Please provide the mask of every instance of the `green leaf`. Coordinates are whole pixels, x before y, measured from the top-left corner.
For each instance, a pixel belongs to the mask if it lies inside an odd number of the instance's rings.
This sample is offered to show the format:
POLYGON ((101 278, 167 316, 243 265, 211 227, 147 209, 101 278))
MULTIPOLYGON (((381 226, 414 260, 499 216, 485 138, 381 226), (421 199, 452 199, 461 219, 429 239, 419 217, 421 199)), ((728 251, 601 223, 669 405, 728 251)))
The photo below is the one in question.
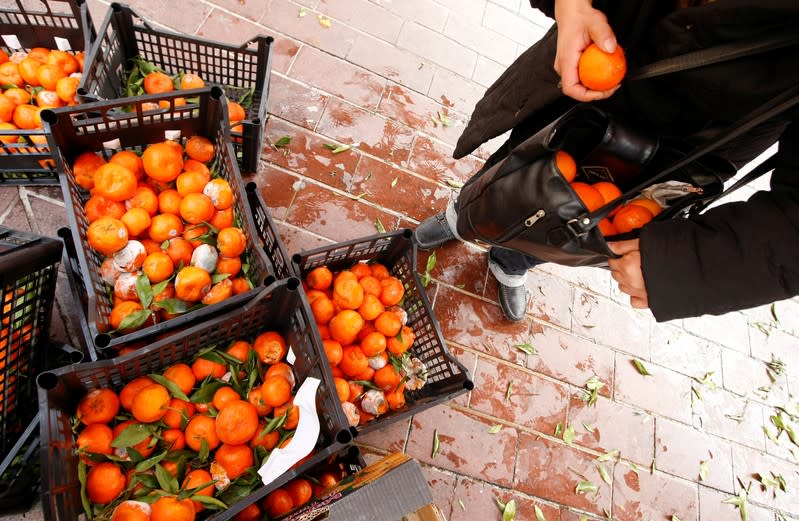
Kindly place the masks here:
POLYGON ((115 448, 130 448, 144 441, 152 435, 153 431, 150 425, 137 423, 126 426, 122 431, 112 442, 111 446, 115 448))
POLYGON ((177 398, 184 401, 189 401, 189 399, 176 383, 172 381, 161 375, 152 373, 147 376, 157 383, 165 387, 173 397, 177 398))
POLYGON ((153 299, 153 291, 149 279, 146 274, 142 274, 137 277, 135 286, 138 297, 141 304, 144 309, 148 309, 153 299))
POLYGON ((216 273, 211 276, 211 281, 213 286, 214 285, 220 282, 229 278, 231 274, 227 273, 216 273))
POLYGON ((700 461, 699 476, 701 481, 705 481, 707 479, 709 470, 708 465, 709 461, 700 461))
POLYGON ((635 367, 640 374, 646 376, 651 376, 651 374, 645 366, 641 361, 637 359, 633 359, 632 362, 635 367))
POLYGON ((155 475, 160 487, 167 492, 171 494, 178 494, 179 490, 179 485, 176 478, 169 473, 164 467, 159 464, 155 464, 155 475))
POLYGON ((737 496, 733 496, 722 500, 722 503, 734 505, 739 511, 740 516, 742 521, 748 521, 748 490, 743 488, 742 488, 737 496))
POLYGON ((292 139, 291 137, 286 135, 287 136, 283 136, 274 143, 274 147, 278 148, 282 148, 286 147, 290 144, 292 139))
POLYGON ((528 342, 520 344, 518 344, 514 345, 515 348, 529 355, 534 355, 538 354, 534 346, 528 342))
POLYGON ((323 144, 323 147, 327 149, 332 151, 333 154, 338 154, 346 151, 351 149, 353 145, 347 144, 341 145, 327 144, 323 144))
POLYGON ((446 114, 439 114, 439 120, 444 127, 448 127, 451 126, 451 121, 446 114))
POLYGON ((145 460, 137 464, 135 468, 136 472, 143 472, 151 468, 164 459, 168 452, 167 450, 162 453, 145 460))
POLYGON ((489 428, 488 431, 489 434, 495 434, 499 432, 502 428, 502 425, 500 424, 496 424, 489 428))
POLYGON ((191 499, 200 503, 207 507, 211 507, 214 509, 225 510, 229 507, 225 503, 211 496, 196 494, 191 496, 191 499))
POLYGON ((391 185, 390 183, 391 188, 393 188, 397 185, 399 178, 398 176, 392 180, 391 185))
POLYGON ((579 494, 583 493, 596 492, 598 491, 598 487, 590 481, 580 481, 577 485, 575 491, 579 494))
POLYGON ((538 505, 534 505, 534 508, 537 521, 547 521, 541 509, 538 505))
POLYGON ((438 435, 437 430, 434 430, 434 434, 431 458, 435 458, 440 452, 441 448, 440 444, 440 440, 438 435))
POLYGON ((153 303, 152 305, 154 308, 163 309, 168 313, 172 314, 176 314, 185 313, 189 309, 190 305, 186 302, 183 301, 176 298, 168 298, 153 303))
POLYGON ((383 224, 379 218, 376 218, 375 222, 375 226, 376 230, 380 233, 386 233, 386 230, 383 224))
POLYGON ((458 502, 460 506, 463 511, 466 511, 466 508, 463 501, 459 497, 458 502))
POLYGON ((305 7, 301 7, 299 10, 298 15, 299 18, 305 17, 307 14, 307 10, 305 7))
POLYGON ((600 476, 604 482, 608 484, 610 486, 612 486, 612 479, 604 465, 599 464, 597 466, 600 476))
POLYGON ((564 442, 568 445, 572 445, 575 437, 575 432, 574 428, 571 424, 567 424, 564 430, 562 438, 564 442))
POLYGON ((582 425, 585 430, 589 432, 594 432, 596 429, 596 427, 590 424, 588 424, 584 422, 582 422, 582 425))
POLYGON ((779 323, 779 319, 776 312, 776 303, 772 303, 770 307, 770 310, 772 317, 776 323, 779 323))
POLYGON ((455 188, 462 188, 464 185, 464 183, 458 180, 451 179, 447 179, 446 182, 450 187, 455 188))
POLYGON ((205 462, 208 458, 210 448, 204 436, 201 440, 201 445, 200 450, 198 456, 200 461, 205 462))
POLYGON ((170 278, 160 282, 152 287, 152 296, 156 296, 163 292, 172 279, 170 278))
POLYGON ((563 429, 562 423, 560 422, 559 421, 554 430, 554 436, 556 437, 560 437, 562 433, 563 429))
POLYGON ((120 322, 118 329, 120 331, 136 328, 144 324, 151 315, 151 311, 147 309, 143 309, 129 314, 120 322))
POLYGON ((80 484, 80 493, 82 505, 88 519, 92 519, 93 517, 91 502, 89 501, 86 486, 87 466, 85 462, 81 460, 78 464, 78 477, 80 484))
POLYGON ((672 515, 671 517, 671 521, 681 521, 679 517, 676 515, 672 515))
POLYGON ((514 521, 516 513, 516 504, 514 499, 509 500, 504 506, 502 513, 502 521, 514 521))
POLYGON ((420 278, 420 282, 422 283, 422 286, 426 288, 432 280, 432 277, 429 272, 426 272, 422 274, 420 278))
POLYGON ((213 399, 214 393, 220 388, 226 385, 224 382, 214 380, 210 380, 203 383, 197 391, 193 393, 190 399, 191 403, 210 403, 213 399))
POLYGON ((505 394, 505 401, 509 401, 512 395, 513 390, 514 380, 512 379, 508 382, 505 394))
POLYGON ((291 409, 287 409, 281 416, 273 418, 267 423, 259 436, 259 440, 265 435, 280 428, 285 422, 291 409))
POLYGON ((437 261, 436 253, 437 252, 433 251, 428 258, 426 264, 426 272, 430 272, 435 268, 437 261))

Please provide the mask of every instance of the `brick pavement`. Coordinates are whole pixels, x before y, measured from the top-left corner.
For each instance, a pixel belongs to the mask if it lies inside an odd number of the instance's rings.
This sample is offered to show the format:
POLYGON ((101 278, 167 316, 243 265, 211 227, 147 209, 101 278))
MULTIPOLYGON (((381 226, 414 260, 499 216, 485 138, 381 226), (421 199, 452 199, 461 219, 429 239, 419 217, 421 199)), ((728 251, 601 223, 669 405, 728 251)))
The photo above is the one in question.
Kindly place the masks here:
MULTIPOLYGON (((771 419, 781 407, 796 407, 799 330, 799 302, 792 300, 743 312, 657 324, 649 313, 630 309, 605 270, 544 265, 528 284, 534 298, 521 325, 501 321, 494 281, 486 269, 483 249, 457 242, 439 249, 428 292, 452 352, 471 370, 477 388, 469 394, 358 440, 370 462, 389 450, 402 450, 421 461, 438 504, 451 520, 502 519, 494 499, 518 502, 518 519, 536 519, 536 505, 548 521, 575 521, 584 519, 713 521, 740 519, 739 510, 723 501, 749 485, 749 520, 799 519, 799 453, 783 433, 776 444, 764 432, 776 432, 771 419), (788 492, 761 489, 754 477, 772 472, 788 482, 788 492), (593 406, 585 401, 585 383, 594 376, 602 383, 593 406), (779 358, 788 372, 770 379, 766 364, 779 358), (433 432, 439 432, 442 453, 431 456, 433 432), (632 363, 640 360, 652 375, 644 377, 632 363), (528 355, 515 346, 531 344, 536 352, 528 355), (577 492, 579 481, 588 492, 577 492)), ((171 5, 157 0, 135 0, 130 5, 155 24, 234 44, 261 32, 276 37, 267 134, 273 142, 285 135, 292 138, 288 153, 265 147, 260 169, 252 176, 262 191, 290 252, 374 233, 377 219, 389 230, 411 225, 444 207, 454 192, 451 182, 466 180, 501 140, 495 140, 461 161, 451 160, 452 148, 481 93, 515 57, 544 33, 550 22, 523 0, 198 0, 181 2, 179 16, 171 5), (326 143, 355 143, 353 150, 333 157, 321 146, 326 143), (319 17, 331 20, 329 29, 320 24, 319 17)), ((0 188, 0 224, 52 235, 65 221, 57 188, 0 188)), ((63 277, 59 280, 58 307, 62 316, 69 306, 63 277)), ((101 21, 108 7, 104 2, 89 0, 94 20, 101 21)), ((745 188, 736 198, 746 198, 755 188, 745 188)), ((421 271, 429 254, 420 254, 421 271)))

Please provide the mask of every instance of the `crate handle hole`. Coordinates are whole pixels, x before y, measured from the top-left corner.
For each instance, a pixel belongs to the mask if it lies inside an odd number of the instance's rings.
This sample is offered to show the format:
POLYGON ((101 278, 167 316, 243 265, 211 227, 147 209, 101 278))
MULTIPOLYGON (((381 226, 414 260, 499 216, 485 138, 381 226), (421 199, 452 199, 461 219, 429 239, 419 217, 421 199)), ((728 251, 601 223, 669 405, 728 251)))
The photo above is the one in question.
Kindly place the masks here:
POLYGON ((39 374, 36 380, 39 387, 45 390, 52 390, 57 386, 58 382, 58 377, 51 372, 44 372, 39 374))
POLYGON ((351 442, 353 438, 353 434, 348 430, 344 429, 339 431, 336 436, 337 442, 343 444, 347 444, 351 442))
POLYGON ((403 230, 403 237, 406 239, 411 239, 413 235, 413 231, 407 228, 403 230))
POLYGON ((210 94, 212 99, 216 100, 220 100, 222 97, 224 93, 221 87, 217 86, 213 86, 211 89, 210 94))
POLYGON ((361 451, 360 451, 359 447, 355 446, 356 445, 351 445, 348 449, 348 457, 353 459, 359 456, 361 451))
POLYGON ((299 265, 300 264, 302 260, 302 256, 299 254, 293 254, 292 257, 292 262, 299 265))
POLYGON ((71 240, 71 232, 69 228, 67 227, 62 227, 57 230, 57 235, 63 239, 70 238, 71 240))
POLYGON ((49 109, 41 110, 40 116, 42 121, 52 125, 56 124, 58 120, 58 116, 53 110, 49 109))
POLYGON ((467 390, 468 391, 470 391, 474 389, 474 385, 473 381, 469 380, 467 380, 463 382, 463 388, 467 390))
POLYGON ((107 334, 102 333, 95 336, 94 342, 97 347, 101 349, 105 348, 109 346, 111 342, 111 337, 107 334))
POLYGON ((296 277, 289 277, 291 278, 287 279, 286 285, 287 289, 291 291, 295 291, 299 288, 301 284, 300 280, 296 277))
POLYGON ((356 427, 352 427, 352 425, 349 429, 351 436, 352 440, 353 439, 357 437, 359 433, 356 427))
POLYGON ((252 193, 256 191, 257 187, 256 183, 251 181, 252 182, 248 182, 245 186, 245 191, 249 193, 252 193))
POLYGON ((270 275, 264 279, 264 281, 263 285, 265 286, 269 286, 273 284, 277 279, 274 276, 270 275))

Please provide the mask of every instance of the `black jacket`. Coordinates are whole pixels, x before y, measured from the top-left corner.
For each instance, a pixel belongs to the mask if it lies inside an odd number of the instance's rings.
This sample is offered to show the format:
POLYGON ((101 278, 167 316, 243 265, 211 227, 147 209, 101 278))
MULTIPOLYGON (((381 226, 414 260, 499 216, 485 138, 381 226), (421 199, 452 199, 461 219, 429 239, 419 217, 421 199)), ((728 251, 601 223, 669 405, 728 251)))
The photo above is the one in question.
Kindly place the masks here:
MULTIPOLYGON (((724 148, 720 153, 738 165, 744 165, 779 139, 779 151, 770 191, 756 193, 748 202, 725 204, 693 219, 649 223, 641 232, 642 266, 652 312, 659 321, 704 314, 719 314, 799 295, 799 110, 792 110, 724 148)), ((669 137, 686 137, 708 128, 725 127, 799 81, 799 48, 791 48, 648 80, 626 82, 605 104, 642 126, 669 137)), ((788 0, 721 0, 675 11, 669 7, 677 2, 615 2, 593 2, 606 13, 631 67, 723 43, 756 38, 799 22, 799 2, 788 0)), ((545 37, 521 55, 486 92, 459 141, 454 154, 458 159, 486 141, 535 117, 563 100, 553 68, 557 30, 554 26, 545 37)), ((554 1, 531 1, 532 5, 552 17, 554 1)))

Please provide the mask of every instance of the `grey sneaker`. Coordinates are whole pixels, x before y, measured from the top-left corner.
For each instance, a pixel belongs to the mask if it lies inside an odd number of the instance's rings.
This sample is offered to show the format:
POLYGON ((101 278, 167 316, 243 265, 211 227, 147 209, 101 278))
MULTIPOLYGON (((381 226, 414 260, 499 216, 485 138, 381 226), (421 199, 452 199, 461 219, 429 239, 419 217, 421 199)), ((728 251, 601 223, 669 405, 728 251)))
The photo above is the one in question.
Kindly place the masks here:
POLYGON ((429 250, 437 248, 447 242, 456 238, 448 223, 445 211, 428 218, 419 224, 414 233, 414 239, 421 250, 429 250))
POLYGON ((514 322, 518 322, 524 319, 527 306, 527 292, 525 286, 508 286, 498 281, 499 291, 499 302, 503 313, 507 320, 514 322))

